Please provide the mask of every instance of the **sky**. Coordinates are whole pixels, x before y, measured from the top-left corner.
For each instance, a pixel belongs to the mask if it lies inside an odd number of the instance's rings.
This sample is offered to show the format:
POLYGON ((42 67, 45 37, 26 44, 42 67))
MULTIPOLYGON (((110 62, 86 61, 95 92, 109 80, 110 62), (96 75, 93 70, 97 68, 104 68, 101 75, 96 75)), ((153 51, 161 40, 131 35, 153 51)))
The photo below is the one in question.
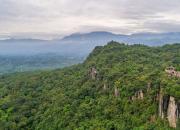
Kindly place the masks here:
POLYGON ((114 33, 123 34, 127 34, 147 32, 180 32, 180 0, 0 0, 0 38, 12 37, 33 38, 37 38, 48 39, 60 37, 74 33, 78 32, 82 33, 94 31, 109 31, 114 33))

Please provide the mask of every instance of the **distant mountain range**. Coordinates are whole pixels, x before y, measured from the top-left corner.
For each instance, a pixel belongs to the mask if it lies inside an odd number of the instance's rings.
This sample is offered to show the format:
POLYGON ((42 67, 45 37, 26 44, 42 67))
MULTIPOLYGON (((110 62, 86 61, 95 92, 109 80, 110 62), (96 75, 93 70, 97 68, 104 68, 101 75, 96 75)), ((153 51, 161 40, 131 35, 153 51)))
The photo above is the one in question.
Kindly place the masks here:
POLYGON ((115 41, 131 44, 144 44, 152 46, 157 46, 162 45, 168 43, 180 43, 180 33, 162 33, 158 34, 148 33, 142 33, 129 35, 125 35, 115 34, 108 32, 93 32, 89 33, 82 34, 78 33, 67 36, 61 39, 48 40, 34 39, 13 39, 0 40, 0 75, 5 73, 20 72, 36 70, 50 69, 59 68, 82 62, 87 55, 97 46, 101 46, 107 44, 107 42, 114 40, 115 41))
POLYGON ((108 42, 113 40, 116 41, 131 44, 143 44, 151 46, 158 46, 166 44, 176 43, 180 43, 180 32, 164 33, 140 33, 128 35, 115 34, 108 32, 98 31, 100 32, 94 32, 82 34, 80 33, 76 33, 65 37, 61 39, 48 40, 34 39, 12 39, 0 40, 0 55, 29 55, 45 53, 57 53, 62 55, 85 56, 89 54, 89 53, 95 46, 104 45, 108 42))
POLYGON ((164 33, 138 33, 129 35, 115 34, 108 32, 90 32, 92 33, 80 34, 76 33, 69 36, 67 36, 60 40, 65 41, 83 41, 85 40, 90 42, 103 41, 109 41, 113 40, 115 41, 127 43, 132 44, 143 44, 153 46, 157 46, 169 43, 173 43, 180 42, 180 32, 164 33))

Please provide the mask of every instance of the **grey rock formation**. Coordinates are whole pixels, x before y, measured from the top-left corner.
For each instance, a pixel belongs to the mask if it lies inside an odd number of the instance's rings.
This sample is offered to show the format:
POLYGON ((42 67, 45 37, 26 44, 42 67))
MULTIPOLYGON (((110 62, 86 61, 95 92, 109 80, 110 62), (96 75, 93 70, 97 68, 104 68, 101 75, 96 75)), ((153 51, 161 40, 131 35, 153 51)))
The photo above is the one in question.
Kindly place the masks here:
POLYGON ((144 98, 144 94, 142 90, 140 90, 135 93, 135 97, 138 99, 143 99, 144 98))
POLYGON ((176 128, 177 118, 177 112, 176 114, 177 110, 177 105, 175 101, 175 98, 171 96, 170 95, 169 103, 168 107, 167 116, 169 123, 170 127, 176 128))
POLYGON ((151 89, 151 82, 148 82, 147 85, 147 91, 148 93, 151 89))
POLYGON ((90 74, 91 78, 95 80, 97 77, 97 73, 98 73, 95 67, 92 67, 90 70, 90 74))
POLYGON ((177 119, 178 119, 180 114, 179 111, 179 107, 180 107, 178 103, 176 102, 175 98, 171 96, 167 96, 163 95, 162 89, 160 88, 159 94, 157 95, 159 95, 158 99, 159 103, 158 111, 159 117, 163 119, 167 117, 169 124, 170 127, 176 128, 177 123, 177 119))
POLYGON ((163 104, 163 96, 162 89, 161 87, 158 95, 159 96, 158 98, 159 104, 158 102, 159 107, 158 105, 158 113, 160 118, 161 116, 162 120, 164 117, 163 104))

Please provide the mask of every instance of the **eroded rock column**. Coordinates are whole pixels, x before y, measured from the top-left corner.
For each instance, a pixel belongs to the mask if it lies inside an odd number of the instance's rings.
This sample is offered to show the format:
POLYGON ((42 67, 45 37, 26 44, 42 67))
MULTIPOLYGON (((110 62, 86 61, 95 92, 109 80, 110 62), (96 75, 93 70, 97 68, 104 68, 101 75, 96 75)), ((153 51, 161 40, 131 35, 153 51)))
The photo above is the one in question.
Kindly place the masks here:
POLYGON ((96 67, 95 69, 94 67, 90 69, 90 75, 93 80, 95 80, 97 76, 97 72, 96 67))
POLYGON ((170 95, 169 103, 168 107, 167 116, 169 123, 170 127, 176 128, 176 124, 177 118, 176 114, 177 110, 177 106, 175 100, 175 98, 171 96, 170 95))
POLYGON ((159 106, 158 108, 159 118, 160 116, 163 120, 164 117, 163 106, 163 95, 161 87, 160 89, 158 97, 159 95, 159 100, 158 98, 159 102, 159 106))

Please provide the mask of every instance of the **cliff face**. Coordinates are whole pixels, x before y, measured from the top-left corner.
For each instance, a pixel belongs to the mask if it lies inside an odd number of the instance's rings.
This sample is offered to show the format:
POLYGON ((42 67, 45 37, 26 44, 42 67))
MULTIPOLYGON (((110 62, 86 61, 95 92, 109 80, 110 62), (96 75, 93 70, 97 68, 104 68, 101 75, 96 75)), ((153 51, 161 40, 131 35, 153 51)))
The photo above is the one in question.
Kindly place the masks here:
MULTIPOLYGON (((179 109, 180 107, 176 101, 176 100, 173 96, 165 95, 164 94, 163 90, 160 86, 159 91, 157 95, 156 100, 157 102, 158 100, 158 114, 161 119, 167 119, 169 123, 169 126, 175 128, 177 127, 177 121, 180 116, 179 109)), ((136 91, 132 97, 129 97, 129 99, 133 101, 137 100, 141 100, 144 99, 145 96, 147 96, 146 93, 150 93, 152 89, 152 82, 148 81, 146 87, 146 91, 145 94, 142 89, 136 91)), ((96 68, 97 67, 91 67, 89 71, 90 78, 94 80, 97 79, 98 72, 96 68)), ((116 85, 114 88, 114 96, 119 98, 120 94, 119 90, 117 86, 116 85)), ((155 115, 152 115, 150 120, 152 121, 152 122, 156 120, 156 119, 155 115)), ((105 82, 103 85, 103 90, 106 91, 107 89, 107 85, 105 82)), ((171 74, 175 74, 176 73, 172 72, 166 70, 166 72, 172 76, 175 76, 171 74)), ((100 82, 102 81, 100 80, 99 80, 100 82)))
POLYGON ((162 91, 161 87, 158 95, 159 97, 158 101, 159 100, 158 106, 159 105, 158 109, 159 113, 158 111, 159 117, 161 117, 163 120, 164 116, 163 105, 164 101, 163 103, 163 97, 162 91))
POLYGON ((96 68, 92 67, 90 70, 90 72, 89 72, 92 79, 95 80, 97 77, 97 72, 96 68))
POLYGON ((169 103, 168 107, 167 116, 169 123, 170 126, 174 128, 176 128, 176 126, 178 115, 177 105, 175 101, 175 98, 171 96, 170 95, 169 103))
POLYGON ((176 101, 174 97, 170 96, 164 96, 162 92, 162 89, 160 89, 159 98, 159 117, 163 119, 166 118, 168 119, 169 125, 171 127, 176 128, 177 124, 177 119, 178 119, 180 114, 179 111, 179 105, 176 101))

